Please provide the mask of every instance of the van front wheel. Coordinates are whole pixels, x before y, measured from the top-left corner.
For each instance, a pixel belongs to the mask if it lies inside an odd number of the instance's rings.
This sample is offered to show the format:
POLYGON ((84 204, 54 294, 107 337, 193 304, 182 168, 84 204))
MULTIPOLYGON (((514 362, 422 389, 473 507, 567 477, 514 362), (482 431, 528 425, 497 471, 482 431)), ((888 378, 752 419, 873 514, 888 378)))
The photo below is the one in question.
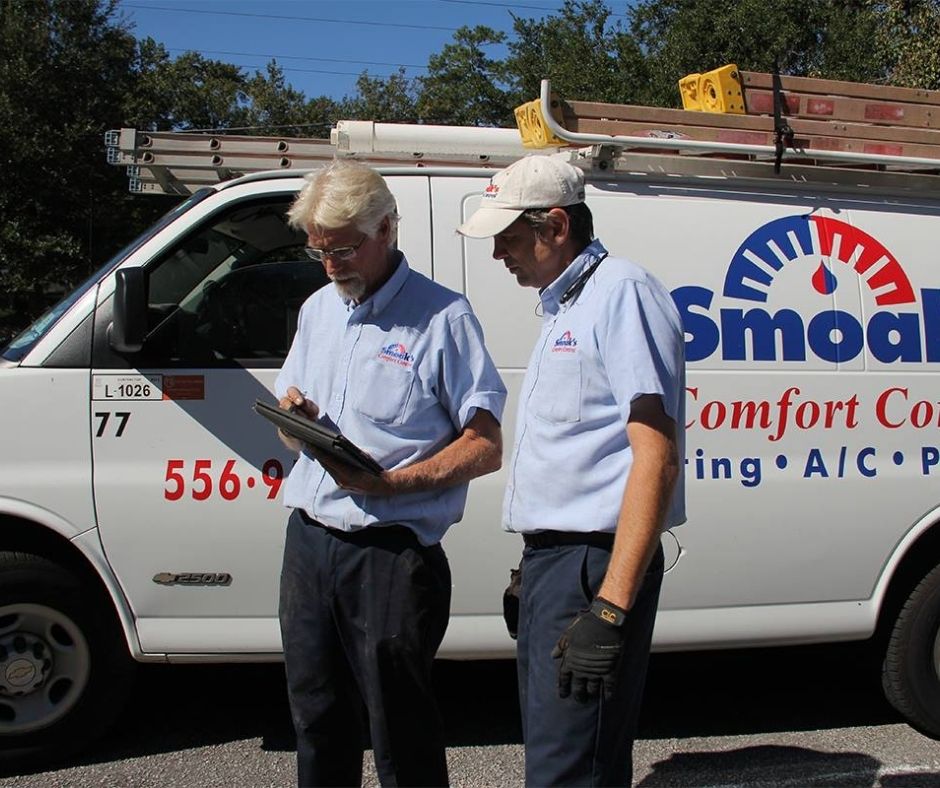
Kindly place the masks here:
POLYGON ((18 552, 0 552, 0 747, 14 758, 58 758, 80 747, 101 730, 120 708, 120 700, 128 688, 133 666, 113 616, 106 613, 104 594, 70 571, 42 557, 18 552))
POLYGON ((940 737, 940 564, 923 578, 908 598, 901 611, 891 633, 882 672, 883 687, 889 701, 912 725, 931 736, 940 737))

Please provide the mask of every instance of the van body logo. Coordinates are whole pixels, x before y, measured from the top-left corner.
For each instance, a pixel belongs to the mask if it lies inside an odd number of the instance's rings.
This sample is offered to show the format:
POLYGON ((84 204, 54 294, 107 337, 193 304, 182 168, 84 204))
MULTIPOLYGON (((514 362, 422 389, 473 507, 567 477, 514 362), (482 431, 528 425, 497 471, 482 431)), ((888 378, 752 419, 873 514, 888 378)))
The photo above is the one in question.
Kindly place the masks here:
POLYGON ((202 572, 175 573, 169 572, 160 572, 152 578, 153 582, 162 585, 220 586, 227 586, 232 584, 232 576, 228 573, 202 572))
MULTIPOLYGON (((899 262, 882 244, 870 235, 842 221, 818 216, 795 216, 776 220, 763 226, 749 236, 734 255, 726 276, 723 295, 730 297, 762 302, 767 300, 767 289, 774 278, 758 261, 777 272, 786 264, 808 257, 825 258, 851 267, 866 280, 870 290, 888 289, 876 296, 876 303, 881 307, 915 302, 914 290, 899 262)), ((834 291, 836 279, 823 261, 810 277, 812 287, 824 296, 834 291)))
POLYGON ((815 215, 797 215, 774 220, 758 228, 742 243, 730 261, 723 284, 721 309, 712 309, 716 293, 700 286, 679 287, 672 293, 680 311, 687 336, 686 351, 687 361, 701 361, 718 352, 725 361, 806 361, 808 353, 831 363, 847 362, 859 356, 865 348, 880 362, 940 362, 940 289, 920 289, 920 311, 904 311, 905 305, 917 309, 917 295, 900 261, 877 238, 841 220, 815 215), (788 275, 792 266, 805 273, 806 288, 818 297, 820 310, 814 314, 795 308, 784 308, 771 312, 761 306, 766 303, 776 277, 786 266, 788 275), (834 307, 833 295, 849 269, 871 293, 877 310, 863 317, 834 307))

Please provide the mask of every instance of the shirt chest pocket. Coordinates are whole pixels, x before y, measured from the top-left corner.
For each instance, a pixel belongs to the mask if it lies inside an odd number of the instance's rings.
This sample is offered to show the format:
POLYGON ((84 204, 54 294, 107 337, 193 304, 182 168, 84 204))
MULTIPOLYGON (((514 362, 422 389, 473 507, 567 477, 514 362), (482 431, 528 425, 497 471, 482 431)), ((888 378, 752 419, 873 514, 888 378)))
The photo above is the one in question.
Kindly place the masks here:
POLYGON ((365 363, 364 374, 358 379, 354 399, 354 406, 357 411, 376 423, 394 425, 402 423, 413 390, 415 373, 411 367, 405 368, 390 362, 371 359, 365 363))
POLYGON ((580 360, 577 356, 569 357, 551 357, 544 360, 539 370, 539 375, 533 394, 532 409, 535 416, 545 421, 555 423, 569 423, 581 421, 582 373, 580 360))

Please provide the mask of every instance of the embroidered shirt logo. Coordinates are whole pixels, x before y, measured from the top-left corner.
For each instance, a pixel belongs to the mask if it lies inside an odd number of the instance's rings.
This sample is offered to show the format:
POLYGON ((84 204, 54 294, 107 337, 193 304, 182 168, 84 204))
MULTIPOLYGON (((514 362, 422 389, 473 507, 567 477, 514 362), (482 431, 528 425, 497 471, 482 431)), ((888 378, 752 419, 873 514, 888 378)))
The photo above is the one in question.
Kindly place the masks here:
POLYGON ((570 331, 565 331, 562 335, 555 340, 552 350, 553 353, 572 353, 576 352, 577 340, 572 336, 570 331))
POLYGON ((410 368, 414 362, 414 356, 408 352, 406 347, 400 343, 391 343, 382 348, 377 357, 381 360, 410 368))

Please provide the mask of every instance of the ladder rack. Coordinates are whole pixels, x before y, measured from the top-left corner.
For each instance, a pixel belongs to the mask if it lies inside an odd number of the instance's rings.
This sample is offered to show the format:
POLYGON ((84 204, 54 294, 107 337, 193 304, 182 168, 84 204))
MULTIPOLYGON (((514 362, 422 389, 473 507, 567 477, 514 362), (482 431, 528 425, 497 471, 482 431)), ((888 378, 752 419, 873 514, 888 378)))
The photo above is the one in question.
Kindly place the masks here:
POLYGON ((130 192, 185 195, 199 188, 250 173, 269 170, 295 172, 322 165, 337 157, 353 157, 375 165, 501 167, 539 148, 565 157, 584 170, 663 177, 678 176, 878 188, 895 192, 940 190, 940 92, 795 77, 776 77, 776 114, 774 118, 775 76, 725 67, 721 71, 732 74, 743 98, 743 113, 708 112, 581 101, 562 101, 552 96, 549 80, 542 80, 539 99, 516 109, 518 130, 340 120, 327 139, 119 130, 106 133, 107 161, 127 168, 130 192), (785 149, 779 144, 781 123, 791 132, 785 149))
POLYGON ((130 191, 136 193, 187 195, 198 188, 254 172, 274 170, 295 171, 321 166, 337 157, 356 158, 379 165, 501 167, 527 154, 516 129, 507 129, 376 123, 372 121, 340 121, 331 132, 331 139, 315 139, 173 132, 144 132, 126 128, 107 132, 105 136, 108 163, 127 168, 130 191))

